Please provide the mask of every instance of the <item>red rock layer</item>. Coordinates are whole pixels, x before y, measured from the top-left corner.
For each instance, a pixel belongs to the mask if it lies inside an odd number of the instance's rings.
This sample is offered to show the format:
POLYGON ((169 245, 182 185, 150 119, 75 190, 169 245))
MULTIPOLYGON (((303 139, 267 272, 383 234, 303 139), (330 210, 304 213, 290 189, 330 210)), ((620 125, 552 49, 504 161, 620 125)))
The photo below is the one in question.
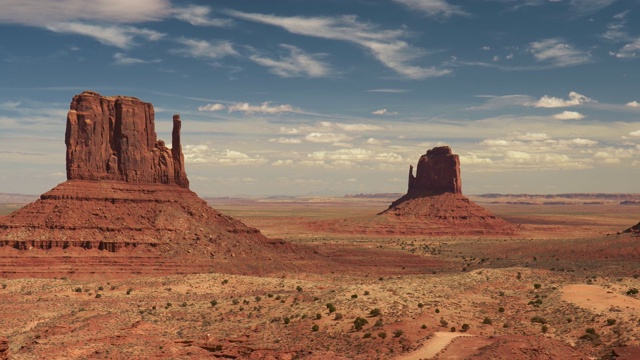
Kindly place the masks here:
POLYGON ((447 146, 433 148, 420 157, 417 165, 416 176, 413 175, 413 167, 410 166, 408 189, 408 193, 416 193, 439 194, 447 192, 452 193, 462 193, 461 188, 460 163, 458 155, 452 153, 451 149, 447 146))
POLYGON ((0 272, 4 276, 21 273, 31 276, 42 276, 42 266, 80 273, 122 271, 122 265, 142 273, 177 273, 210 271, 264 273, 291 268, 290 260, 299 259, 297 251, 305 252, 289 244, 267 239, 259 231, 213 209, 190 190, 176 185, 152 184, 134 184, 118 181, 69 180, 42 195, 40 199, 0 219, 0 272), (11 268, 14 262, 29 264, 28 268, 11 268), (48 258, 49 252, 59 257, 48 258), (31 260, 23 259, 26 255, 33 256, 31 260), (110 264, 118 265, 110 269, 110 264))
POLYGON ((136 98, 122 96, 106 97, 94 92, 86 91, 73 97, 67 117, 65 140, 67 148, 66 158, 67 176, 68 180, 119 180, 135 183, 152 183, 175 184, 188 188, 189 184, 184 167, 184 160, 180 143, 180 118, 177 114, 173 119, 172 149, 167 148, 162 140, 156 140, 153 105, 141 101, 136 98))

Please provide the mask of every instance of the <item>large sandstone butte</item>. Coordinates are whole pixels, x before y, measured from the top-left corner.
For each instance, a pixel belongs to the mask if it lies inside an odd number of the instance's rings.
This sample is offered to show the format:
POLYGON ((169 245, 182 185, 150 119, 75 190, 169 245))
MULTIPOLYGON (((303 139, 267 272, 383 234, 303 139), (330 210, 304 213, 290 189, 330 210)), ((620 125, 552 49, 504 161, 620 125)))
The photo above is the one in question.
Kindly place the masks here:
POLYGON ((86 91, 73 97, 68 114, 65 141, 67 147, 66 158, 67 180, 120 180, 132 183, 150 183, 173 184, 188 188, 189 184, 186 174, 180 140, 181 121, 179 115, 173 116, 172 149, 167 148, 162 140, 157 139, 155 130, 153 105, 131 97, 118 96, 106 97, 94 92, 86 91))
POLYGON ((624 231, 624 233, 635 235, 640 235, 640 222, 634 226, 629 228, 624 231))
POLYGON ((410 166, 407 194, 393 202, 388 209, 379 214, 401 219, 414 219, 411 221, 426 222, 449 233, 512 233, 516 227, 506 221, 497 217, 493 214, 471 201, 462 194, 459 157, 446 145, 428 150, 426 154, 422 155, 418 162, 415 177, 413 173, 413 166, 410 166))
POLYGON ((172 149, 156 138, 153 106, 132 97, 104 97, 94 92, 83 92, 73 98, 68 115, 65 140, 67 147, 67 180, 41 196, 39 200, 0 219, 0 275, 7 277, 77 275, 94 273, 98 276, 130 276, 134 274, 157 274, 218 271, 241 273, 266 273, 290 268, 291 262, 306 251, 281 242, 269 240, 258 231, 211 208, 193 192, 189 190, 180 143, 180 116, 173 117, 172 149))

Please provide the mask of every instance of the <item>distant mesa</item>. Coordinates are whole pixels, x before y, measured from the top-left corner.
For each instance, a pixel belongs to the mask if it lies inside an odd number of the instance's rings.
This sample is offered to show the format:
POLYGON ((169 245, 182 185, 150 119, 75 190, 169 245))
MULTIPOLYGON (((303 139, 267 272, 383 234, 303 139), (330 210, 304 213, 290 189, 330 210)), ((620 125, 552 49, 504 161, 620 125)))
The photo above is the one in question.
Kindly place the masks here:
POLYGON ((502 232, 511 232, 515 229, 514 225, 498 217, 471 201, 462 194, 462 182, 460 172, 460 163, 458 155, 453 154, 449 146, 434 147, 419 158, 418 162, 415 177, 413 173, 413 166, 410 166, 408 181, 408 190, 406 194, 392 203, 389 208, 379 214, 404 219, 414 218, 420 221, 432 223, 433 225, 451 229, 451 233, 459 232, 464 233, 474 229, 502 232))
POLYGON ((156 137, 153 105, 132 97, 122 96, 106 97, 94 92, 86 91, 73 97, 67 119, 65 141, 67 148, 66 158, 67 180, 41 196, 38 200, 0 219, 0 275, 17 277, 26 276, 54 276, 71 272, 100 274, 109 273, 114 275, 185 273, 214 271, 252 273, 256 271, 263 273, 291 268, 285 256, 292 258, 293 245, 269 240, 257 230, 212 209, 190 189, 185 169, 180 137, 181 123, 179 115, 174 115, 171 150, 156 137))

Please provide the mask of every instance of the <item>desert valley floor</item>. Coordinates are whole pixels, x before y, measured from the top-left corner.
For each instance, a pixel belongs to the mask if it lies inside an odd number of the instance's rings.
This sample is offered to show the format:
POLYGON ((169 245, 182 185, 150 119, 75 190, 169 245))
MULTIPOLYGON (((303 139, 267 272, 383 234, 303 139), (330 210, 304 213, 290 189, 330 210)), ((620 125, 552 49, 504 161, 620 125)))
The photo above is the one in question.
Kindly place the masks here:
MULTIPOLYGON (((621 205, 618 200, 602 199, 523 200, 471 198, 498 216, 518 225, 513 231, 497 235, 483 232, 461 234, 433 228, 417 219, 395 222, 375 214, 385 209, 394 198, 337 198, 207 199, 212 207, 260 230, 265 236, 307 249, 316 256, 291 260, 291 271, 265 269, 263 274, 240 271, 175 274, 153 274, 142 250, 123 249, 127 259, 140 259, 110 272, 98 267, 96 271, 75 272, 73 267, 58 266, 34 275, 24 269, 24 262, 50 257, 95 259, 121 256, 118 252, 106 254, 99 250, 65 249, 22 251, 6 246, 0 248, 0 338, 7 338, 10 357, 17 359, 247 358, 252 359, 540 359, 639 358, 640 332, 640 237, 619 233, 640 221, 640 205, 621 205)), ((23 205, 15 203, 0 204, 0 215, 5 215, 23 205)))

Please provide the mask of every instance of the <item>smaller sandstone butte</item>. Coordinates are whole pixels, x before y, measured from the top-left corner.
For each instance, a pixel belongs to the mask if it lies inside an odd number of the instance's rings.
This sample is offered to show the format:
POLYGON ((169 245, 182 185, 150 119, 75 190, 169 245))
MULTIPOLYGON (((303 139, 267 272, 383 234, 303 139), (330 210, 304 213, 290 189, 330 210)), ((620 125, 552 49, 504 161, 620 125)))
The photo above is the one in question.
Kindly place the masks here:
POLYGON ((67 117, 67 125, 65 137, 66 146, 67 180, 118 180, 133 183, 150 183, 173 184, 188 188, 189 184, 184 167, 184 159, 180 143, 180 133, 181 123, 179 115, 173 116, 172 149, 167 148, 163 140, 158 140, 155 130, 153 105, 133 97, 123 96, 106 97, 92 91, 86 91, 73 97, 67 117))
POLYGON ((635 235, 640 235, 640 222, 634 226, 629 228, 624 231, 624 233, 635 235))
POLYGON ((410 165, 408 188, 408 194, 428 194, 433 195, 447 193, 462 194, 460 170, 460 162, 457 154, 453 154, 449 146, 442 146, 428 150, 426 154, 422 155, 419 160, 417 166, 416 176, 413 175, 413 166, 410 165))
POLYGON ((389 208, 379 214, 391 216, 400 219, 418 219, 423 222, 427 222, 435 228, 439 228, 448 233, 480 233, 491 232, 510 233, 514 231, 515 227, 506 221, 497 217, 485 209, 466 198, 462 193, 459 157, 447 146, 432 148, 419 158, 415 177, 413 173, 413 167, 410 168, 407 194, 392 203, 389 208))

